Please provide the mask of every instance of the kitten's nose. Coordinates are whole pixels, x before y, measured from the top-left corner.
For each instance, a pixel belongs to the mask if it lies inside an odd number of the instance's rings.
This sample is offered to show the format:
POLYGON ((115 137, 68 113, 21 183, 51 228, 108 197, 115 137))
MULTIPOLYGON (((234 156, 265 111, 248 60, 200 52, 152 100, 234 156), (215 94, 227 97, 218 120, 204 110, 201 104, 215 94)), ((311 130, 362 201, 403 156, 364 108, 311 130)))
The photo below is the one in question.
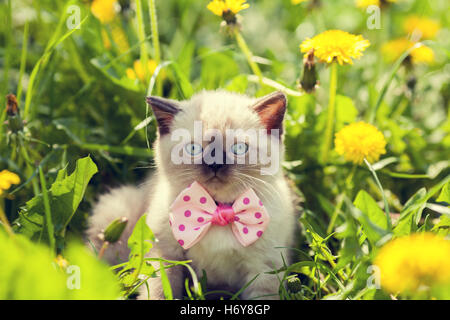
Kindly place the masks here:
MULTIPOLYGON (((209 164, 205 163, 208 168, 214 172, 217 173, 217 171, 221 169, 224 165, 226 157, 226 153, 224 151, 222 155, 224 157, 220 160, 219 158, 219 162, 223 162, 222 163, 218 163, 214 162, 211 164, 209 164)), ((210 156, 215 157, 215 149, 213 149, 210 156)))
POLYGON ((221 164, 214 163, 209 165, 208 164, 208 169, 209 167, 212 171, 216 172, 225 165, 221 164))

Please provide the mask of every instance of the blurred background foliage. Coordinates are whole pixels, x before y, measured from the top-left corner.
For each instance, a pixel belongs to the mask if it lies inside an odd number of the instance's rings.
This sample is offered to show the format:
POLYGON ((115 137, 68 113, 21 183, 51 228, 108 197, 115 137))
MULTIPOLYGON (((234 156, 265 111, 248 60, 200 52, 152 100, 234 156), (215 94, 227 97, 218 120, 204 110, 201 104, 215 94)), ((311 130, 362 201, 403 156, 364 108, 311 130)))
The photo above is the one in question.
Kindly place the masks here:
MULTIPOLYGON (((375 244, 366 245, 361 237, 361 222, 352 215, 353 204, 345 202, 335 224, 337 233, 330 237, 327 228, 342 190, 348 189, 346 180, 353 167, 334 152, 327 164, 321 163, 318 158, 324 132, 328 99, 329 71, 325 65, 317 65, 319 85, 313 94, 306 94, 298 88, 298 80, 302 73, 303 58, 298 46, 302 41, 328 29, 339 29, 364 36, 371 44, 359 61, 339 68, 335 126, 337 131, 347 124, 366 119, 394 65, 382 54, 382 46, 390 40, 407 35, 403 27, 405 20, 412 14, 439 21, 440 29, 435 38, 425 42, 434 52, 434 63, 401 67, 395 75, 376 114, 375 123, 387 139, 387 154, 374 166, 386 194, 394 222, 405 209, 405 204, 421 187, 429 192, 418 197, 422 206, 416 225, 405 233, 422 228, 426 230, 448 230, 448 205, 425 205, 429 199, 432 203, 448 180, 450 157, 449 83, 450 77, 450 13, 448 0, 400 0, 381 10, 381 29, 367 28, 368 11, 356 6, 354 0, 332 1, 308 1, 295 5, 289 0, 249 0, 250 8, 242 12, 242 33, 265 77, 274 81, 274 85, 260 86, 233 38, 221 31, 219 18, 206 9, 207 0, 156 1, 162 68, 156 77, 156 85, 148 87, 156 67, 148 2, 142 1, 143 22, 136 18, 136 1, 120 0, 117 12, 106 23, 91 15, 91 1, 3 0, 0 4, 1 25, 0 29, 1 101, 9 93, 17 94, 20 112, 26 122, 20 134, 12 135, 7 124, 0 128, 0 169, 7 169, 18 174, 22 181, 2 202, 8 220, 21 224, 19 214, 27 201, 41 194, 38 168, 42 169, 48 186, 58 181, 57 174, 60 170, 74 171, 76 159, 89 155, 99 169, 86 188, 84 198, 69 221, 56 245, 59 253, 68 252, 64 245, 82 237, 91 206, 98 195, 122 183, 140 183, 149 173, 152 162, 151 144, 155 138, 155 122, 144 101, 149 92, 176 99, 186 99, 199 90, 219 88, 259 96, 280 88, 288 93, 289 104, 286 119, 286 172, 294 183, 303 208, 302 223, 304 227, 297 247, 336 272, 349 267, 355 282, 346 291, 328 279, 330 274, 323 268, 323 288, 317 290, 314 271, 307 265, 289 270, 302 273, 307 299, 338 292, 344 297, 351 295, 362 298, 361 290, 368 276, 364 268, 355 268, 356 264, 369 265, 375 244), (80 28, 71 30, 66 27, 72 16, 73 5, 80 10, 80 28), (148 69, 140 61, 143 45, 148 53, 148 69), (140 41, 139 29, 142 25, 146 40, 140 41), (23 147, 27 150, 29 159, 23 155, 23 147)), ((363 189, 371 198, 356 205, 361 211, 364 203, 370 202, 369 207, 383 208, 383 197, 370 171, 365 166, 357 166, 347 196, 351 201, 363 189)), ((17 244, 0 242, 2 259, 11 246, 21 244, 21 239, 17 244)), ((2 122, 7 119, 5 110, 1 112, 2 122)), ((300 254, 298 261, 306 259, 300 254)))

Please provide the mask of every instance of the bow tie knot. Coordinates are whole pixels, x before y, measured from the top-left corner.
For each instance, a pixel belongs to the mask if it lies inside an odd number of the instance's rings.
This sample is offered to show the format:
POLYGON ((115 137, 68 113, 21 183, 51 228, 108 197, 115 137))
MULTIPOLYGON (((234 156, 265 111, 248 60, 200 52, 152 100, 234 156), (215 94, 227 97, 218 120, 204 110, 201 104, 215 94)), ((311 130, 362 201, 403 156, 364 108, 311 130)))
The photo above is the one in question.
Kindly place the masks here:
POLYGON ((234 221, 235 219, 235 213, 231 205, 223 204, 219 203, 215 211, 211 220, 212 225, 217 225, 224 226, 234 221))
POLYGON ((236 199, 232 205, 220 203, 216 204, 214 200, 209 194, 198 182, 194 181, 191 185, 180 193, 170 207, 169 221, 174 237, 184 249, 188 249, 202 239, 212 225, 221 226, 231 225, 231 230, 238 241, 244 246, 248 246, 260 238, 263 234, 270 220, 270 218, 263 204, 253 190, 249 189, 236 199))

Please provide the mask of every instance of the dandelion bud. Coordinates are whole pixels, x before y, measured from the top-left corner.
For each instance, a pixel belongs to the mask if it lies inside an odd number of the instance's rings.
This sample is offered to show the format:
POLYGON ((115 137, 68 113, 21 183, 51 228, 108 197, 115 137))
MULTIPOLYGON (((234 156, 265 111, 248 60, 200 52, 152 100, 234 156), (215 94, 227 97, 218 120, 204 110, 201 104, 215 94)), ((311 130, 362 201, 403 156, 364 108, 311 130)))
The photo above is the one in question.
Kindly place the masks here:
POLYGON ((223 12, 222 16, 223 20, 228 24, 226 25, 232 25, 236 24, 237 20, 236 18, 236 14, 234 13, 230 10, 227 10, 223 12))
POLYGON ((23 123, 20 117, 18 105, 16 97, 14 94, 8 94, 6 97, 6 111, 8 118, 8 126, 11 131, 15 133, 23 129, 23 123))
POLYGON ((409 73, 414 70, 413 69, 414 65, 413 64, 413 59, 411 55, 409 55, 405 57, 405 58, 402 62, 402 64, 405 68, 406 72, 409 73))
POLYGON ((417 83, 417 79, 414 75, 410 77, 409 77, 407 81, 407 85, 408 89, 412 92, 414 91, 417 83))
POLYGON ((301 283, 300 279, 296 276, 292 276, 294 277, 289 277, 287 280, 287 285, 288 289, 290 292, 295 294, 301 292, 301 283))
POLYGON ((8 116, 15 116, 19 114, 19 112, 17 100, 15 95, 13 94, 8 94, 6 97, 7 103, 6 107, 6 111, 8 116))
POLYGON ((311 11, 315 9, 320 9, 322 6, 321 0, 313 0, 309 2, 308 9, 309 10, 311 11))
POLYGON ((389 7, 392 3, 396 2, 396 0, 380 0, 380 7, 383 8, 389 7))
POLYGON ((444 103, 444 107, 448 109, 449 104, 450 100, 450 82, 447 82, 443 84, 440 90, 440 94, 442 98, 444 103))
POLYGON ((314 53, 314 49, 311 49, 305 56, 303 60, 303 73, 300 82, 300 86, 305 92, 310 93, 314 92, 315 89, 318 84, 317 75, 317 73, 315 68, 314 53))
POLYGON ((114 220, 106 229, 103 233, 103 237, 102 237, 105 242, 113 243, 117 242, 120 238, 129 220, 125 217, 121 217, 114 220))

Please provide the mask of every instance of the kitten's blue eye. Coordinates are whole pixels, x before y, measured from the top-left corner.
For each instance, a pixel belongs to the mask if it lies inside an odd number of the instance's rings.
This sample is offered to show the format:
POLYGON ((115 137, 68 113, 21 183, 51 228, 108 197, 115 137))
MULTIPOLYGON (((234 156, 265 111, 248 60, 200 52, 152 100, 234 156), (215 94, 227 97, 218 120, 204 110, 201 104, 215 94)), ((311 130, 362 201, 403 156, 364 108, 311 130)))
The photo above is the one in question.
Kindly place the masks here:
POLYGON ((231 152, 236 155, 241 155, 245 154, 248 150, 248 145, 245 143, 240 142, 235 144, 231 147, 231 152))
POLYGON ((196 143, 190 143, 185 145, 185 149, 187 152, 189 154, 193 156, 200 155, 198 154, 202 153, 203 149, 201 145, 196 143))

